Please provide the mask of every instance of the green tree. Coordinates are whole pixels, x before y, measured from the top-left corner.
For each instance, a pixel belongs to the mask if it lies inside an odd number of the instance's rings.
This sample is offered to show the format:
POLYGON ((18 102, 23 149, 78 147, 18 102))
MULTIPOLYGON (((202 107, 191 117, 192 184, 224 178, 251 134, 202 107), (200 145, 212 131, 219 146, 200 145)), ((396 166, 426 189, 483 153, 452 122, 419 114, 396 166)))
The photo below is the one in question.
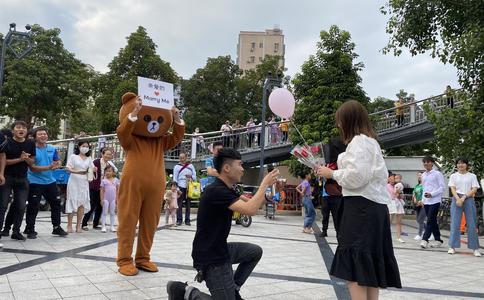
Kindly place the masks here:
POLYGON ((434 124, 436 128, 434 132, 435 136, 434 143, 436 148, 434 153, 443 158, 442 164, 448 171, 453 170, 456 158, 462 156, 466 157, 471 161, 472 171, 480 177, 484 176, 484 153, 483 149, 484 145, 484 119, 482 116, 482 106, 479 107, 476 100, 470 99, 478 95, 462 92, 457 95, 462 102, 462 105, 456 106, 452 109, 445 109, 441 112, 437 112, 431 109, 429 105, 425 106, 426 113, 430 121, 434 124))
MULTIPOLYGON (((361 86, 361 78, 358 74, 364 67, 363 63, 353 61, 359 57, 354 51, 355 45, 351 40, 350 34, 334 25, 327 31, 321 31, 320 36, 321 40, 317 44, 317 52, 308 59, 302 66, 301 72, 295 75, 293 82, 295 96, 298 100, 293 118, 295 123, 308 143, 319 142, 328 142, 329 138, 338 134, 334 119, 334 112, 345 99, 354 99, 367 106, 369 100, 361 86)), ((302 144, 303 140, 293 129, 289 134, 294 144, 302 144)), ((298 164, 293 161, 290 166, 291 172, 296 175, 301 172, 298 164)))
POLYGON ((199 127, 202 132, 219 130, 222 123, 226 120, 234 121, 238 119, 242 124, 251 117, 260 118, 261 112, 263 82, 269 71, 274 74, 282 71, 278 66, 278 56, 268 56, 255 69, 246 71, 244 75, 239 67, 233 62, 230 56, 220 56, 215 58, 208 58, 205 67, 198 69, 190 79, 183 81, 181 91, 181 98, 183 105, 184 115, 188 131, 191 132, 195 127, 199 127))
POLYGON ((121 104, 121 96, 128 91, 137 92, 137 77, 140 76, 163 81, 175 84, 179 84, 179 78, 168 62, 163 61, 156 52, 156 45, 148 35, 145 28, 140 27, 127 38, 127 45, 119 51, 118 55, 114 58, 108 66, 110 70, 105 74, 101 75, 94 84, 95 88, 95 111, 99 117, 100 123, 100 130, 107 133, 114 132, 118 124, 118 114, 121 104))
POLYGON ((0 114, 23 120, 31 126, 35 123, 45 122, 53 138, 58 134, 60 121, 61 120, 84 109, 91 92, 90 88, 92 79, 94 74, 92 70, 75 58, 73 54, 64 48, 59 29, 45 29, 38 25, 33 25, 31 31, 33 40, 35 45, 30 53, 22 59, 12 59, 12 54, 8 52, 6 59, 5 78, 3 89, 3 95, 0 99, 0 114))
POLYGON ((436 144, 435 155, 442 157, 444 166, 451 168, 456 157, 463 155, 468 157, 473 163, 474 172, 480 176, 484 174, 483 160, 484 136, 483 110, 484 104, 484 87, 481 83, 484 75, 484 32, 483 28, 484 20, 484 2, 480 0, 450 1, 390 0, 382 9, 382 13, 390 15, 387 26, 387 32, 390 36, 390 40, 383 52, 400 55, 405 47, 414 55, 429 52, 432 57, 436 57, 444 63, 450 63, 456 67, 459 80, 466 92, 456 97, 461 101, 462 105, 436 113, 427 107, 427 113, 431 122, 436 126, 434 142, 436 144))
POLYGON ((390 99, 383 97, 379 96, 375 98, 368 104, 368 109, 369 113, 377 112, 380 111, 392 108, 394 107, 394 101, 390 99))
POLYGON ((181 98, 183 102, 185 112, 184 117, 187 123, 188 131, 192 131, 195 127, 199 127, 202 132, 219 130, 222 123, 227 119, 233 119, 232 110, 237 107, 236 87, 237 81, 241 72, 237 65, 236 66, 229 56, 220 56, 216 58, 208 58, 205 67, 198 69, 194 75, 188 80, 184 81, 181 88, 181 98))
POLYGON ((408 48, 412 55, 429 52, 432 57, 437 57, 444 63, 452 63, 458 70, 459 78, 466 87, 482 79, 484 70, 482 63, 484 59, 484 2, 480 0, 452 1, 414 0, 389 0, 387 4, 381 8, 382 13, 389 15, 386 32, 391 35, 388 45, 384 48, 384 52, 391 52, 398 57, 402 52, 402 48, 408 48))

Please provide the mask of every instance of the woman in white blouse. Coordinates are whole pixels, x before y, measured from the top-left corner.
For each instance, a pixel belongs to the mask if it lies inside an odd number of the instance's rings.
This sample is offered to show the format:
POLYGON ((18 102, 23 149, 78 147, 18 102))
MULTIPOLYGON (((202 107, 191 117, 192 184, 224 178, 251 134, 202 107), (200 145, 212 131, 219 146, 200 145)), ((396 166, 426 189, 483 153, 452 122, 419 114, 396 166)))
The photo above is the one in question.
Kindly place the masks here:
POLYGON ((473 250, 475 256, 480 257, 481 255, 479 251, 479 241, 476 229, 477 214, 474 197, 479 187, 479 183, 475 174, 468 172, 469 164, 467 158, 461 157, 456 160, 456 166, 458 171, 452 174, 449 179, 448 185, 450 188, 453 196, 451 206, 451 225, 448 254, 455 254, 455 248, 460 248, 460 227, 463 210, 465 214, 468 239, 468 248, 473 250))
POLYGON ((90 156, 91 152, 90 144, 86 141, 79 141, 73 153, 69 158, 67 162, 66 169, 70 174, 67 186, 66 201, 66 212, 68 215, 67 233, 73 233, 72 223, 74 214, 77 214, 76 232, 81 234, 82 230, 81 227, 84 211, 90 211, 90 199, 88 175, 89 168, 93 168, 94 175, 97 171, 90 156))
POLYGON ((353 299, 378 299, 380 288, 394 287, 401 288, 400 276, 397 262, 394 255, 387 204, 390 200, 386 187, 388 171, 385 165, 379 144, 375 139, 376 135, 373 130, 366 110, 358 101, 350 100, 342 104, 336 112, 335 118, 342 140, 347 146, 346 152, 340 154, 337 161, 338 170, 332 170, 326 167, 319 167, 317 175, 336 180, 342 188, 343 198, 343 210, 340 227, 338 234, 338 245, 332 265, 330 274, 336 277, 347 280, 350 294, 353 299))

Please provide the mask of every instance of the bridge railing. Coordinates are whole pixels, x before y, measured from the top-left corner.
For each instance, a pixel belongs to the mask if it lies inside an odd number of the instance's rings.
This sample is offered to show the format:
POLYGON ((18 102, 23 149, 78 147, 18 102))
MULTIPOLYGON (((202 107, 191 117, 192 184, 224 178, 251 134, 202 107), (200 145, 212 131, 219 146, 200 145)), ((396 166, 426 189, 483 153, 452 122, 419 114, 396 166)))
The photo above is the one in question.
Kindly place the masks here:
POLYGON ((422 123, 427 121, 427 117, 423 108, 424 104, 428 104, 432 110, 439 112, 443 110, 443 109, 457 107, 462 104, 461 98, 461 89, 459 90, 454 90, 452 96, 448 96, 444 94, 439 95, 427 98, 422 100, 405 103, 399 108, 395 107, 369 114, 372 120, 377 134, 382 134, 391 131, 398 130, 406 126, 422 123), (397 116, 397 110, 401 109, 403 113, 403 118, 399 120, 397 116))
MULTIPOLYGON (((183 140, 175 148, 165 152, 165 159, 177 160, 181 152, 188 154, 192 161, 200 161, 211 155, 211 146, 214 142, 218 141, 222 142, 225 147, 233 147, 242 153, 260 150, 261 125, 257 125, 253 127, 243 127, 235 129, 230 132, 225 134, 219 131, 196 134, 185 134, 183 140)), ((124 163, 124 152, 115 133, 106 135, 80 137, 76 139, 68 139, 48 141, 57 148, 61 158, 65 162, 68 156, 74 152, 74 147, 78 140, 89 141, 92 151, 92 157, 99 157, 102 148, 109 148, 113 150, 113 163, 124 163)), ((284 146, 290 144, 287 134, 283 134, 279 127, 281 124, 289 122, 285 121, 283 122, 267 123, 265 127, 265 148, 284 146)))

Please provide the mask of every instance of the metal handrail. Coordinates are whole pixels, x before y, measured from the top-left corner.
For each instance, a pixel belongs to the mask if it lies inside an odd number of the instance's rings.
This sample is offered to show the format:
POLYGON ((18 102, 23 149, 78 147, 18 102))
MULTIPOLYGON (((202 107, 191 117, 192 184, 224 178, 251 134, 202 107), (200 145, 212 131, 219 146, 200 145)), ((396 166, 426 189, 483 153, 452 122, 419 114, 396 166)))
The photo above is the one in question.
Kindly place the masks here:
MULTIPOLYGON (((170 159, 177 160, 180 153, 184 152, 190 157, 192 161, 201 161, 212 155, 209 145, 217 141, 221 141, 226 146, 232 147, 243 153, 261 150, 259 144, 261 125, 256 125, 252 127, 243 127, 232 130, 229 134, 223 134, 222 131, 216 131, 196 134, 192 133, 190 134, 186 133, 183 140, 174 148, 165 152, 165 159, 170 159)), ((107 134, 105 135, 88 136, 66 139, 49 141, 48 143, 54 145, 58 150, 60 155, 64 160, 73 152, 75 141, 80 140, 89 142, 93 153, 93 157, 99 157, 102 148, 107 147, 113 149, 113 162, 120 163, 124 161, 124 151, 120 145, 117 134, 107 134)), ((278 126, 283 123, 289 123, 289 121, 280 122, 267 123, 266 128, 266 148, 285 146, 291 143, 290 142, 287 135, 283 135, 278 126)))
POLYGON ((399 130, 406 126, 414 125, 426 122, 427 121, 427 117, 423 108, 423 104, 428 103, 433 110, 439 112, 448 107, 457 107, 463 104, 462 103, 460 93, 464 89, 459 89, 457 90, 453 90, 453 96, 451 100, 445 93, 427 98, 422 100, 405 103, 401 106, 387 109, 369 114, 373 121, 374 126, 377 133, 378 134, 386 133, 390 131, 399 130), (396 114, 397 109, 403 110, 403 116, 400 120, 396 114))

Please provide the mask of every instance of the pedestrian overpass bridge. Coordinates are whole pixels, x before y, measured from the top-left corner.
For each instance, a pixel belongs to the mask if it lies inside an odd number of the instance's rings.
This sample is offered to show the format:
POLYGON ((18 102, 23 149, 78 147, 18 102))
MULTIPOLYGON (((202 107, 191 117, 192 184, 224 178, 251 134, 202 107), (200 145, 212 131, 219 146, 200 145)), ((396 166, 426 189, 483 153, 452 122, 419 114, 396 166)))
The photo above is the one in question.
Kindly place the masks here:
MULTIPOLYGON (((434 111, 440 111, 451 107, 447 97, 443 94, 403 105, 403 120, 399 125, 396 116, 396 109, 392 108, 370 114, 378 135, 378 140, 386 149, 421 143, 432 140, 434 127, 428 120, 423 108, 426 103, 434 111)), ((259 140, 260 126, 255 126, 255 132, 249 133, 246 128, 236 129, 228 137, 224 137, 220 131, 197 134, 186 134, 181 143, 174 149, 165 152, 165 169, 172 169, 178 162, 178 157, 181 152, 187 153, 197 170, 205 169, 205 159, 211 156, 211 144, 216 141, 225 141, 228 145, 237 149, 241 154, 244 165, 248 167, 259 165, 261 149, 259 140)), ((280 123, 266 125, 264 155, 266 164, 285 160, 289 158, 292 145, 290 140, 284 139, 280 133, 271 134, 271 126, 277 127, 280 123)), ((99 157, 99 150, 103 147, 109 147, 115 150, 113 161, 121 167, 124 162, 124 151, 119 144, 116 134, 86 137, 94 150, 95 157, 99 157)), ((73 151, 74 145, 74 139, 51 141, 65 157, 73 151)), ((452 107, 460 106, 459 93, 455 94, 452 107)))

